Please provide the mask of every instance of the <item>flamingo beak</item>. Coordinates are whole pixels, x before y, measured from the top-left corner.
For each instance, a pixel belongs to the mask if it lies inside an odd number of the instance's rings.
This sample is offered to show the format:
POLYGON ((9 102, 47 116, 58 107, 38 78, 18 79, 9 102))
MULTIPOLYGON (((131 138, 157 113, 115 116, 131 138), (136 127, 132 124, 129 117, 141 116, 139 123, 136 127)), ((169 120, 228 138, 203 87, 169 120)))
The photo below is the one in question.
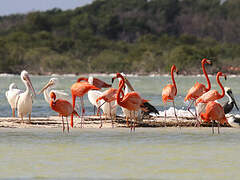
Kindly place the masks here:
POLYGON ((179 70, 177 68, 176 71, 175 71, 177 75, 179 74, 179 70))
POLYGON ((44 90, 53 85, 54 85, 54 83, 50 81, 50 82, 47 83, 38 93, 38 95, 42 93, 44 90))
POLYGON ((34 89, 30 79, 29 76, 26 76, 26 80, 32 91, 34 95, 35 97, 36 95, 36 93, 34 89))
POLYGON ((112 80, 112 85, 113 83, 116 78, 117 77, 113 77, 112 80))
POLYGON ((212 65, 212 61, 211 60, 207 60, 207 63, 210 65, 212 65))
POLYGON ((224 74, 224 79, 227 80, 227 76, 225 75, 224 74))

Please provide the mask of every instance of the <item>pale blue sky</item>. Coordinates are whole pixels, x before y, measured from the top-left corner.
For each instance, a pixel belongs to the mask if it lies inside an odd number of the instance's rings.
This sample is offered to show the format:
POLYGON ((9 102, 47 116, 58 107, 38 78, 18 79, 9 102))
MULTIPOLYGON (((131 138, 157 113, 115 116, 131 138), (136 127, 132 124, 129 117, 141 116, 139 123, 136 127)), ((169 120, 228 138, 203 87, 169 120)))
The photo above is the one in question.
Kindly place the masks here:
POLYGON ((21 13, 26 13, 32 11, 36 11, 38 10, 43 11, 54 8, 59 8, 63 10, 69 9, 73 9, 77 7, 85 5, 92 2, 94 0, 0 0, 0 16, 12 14, 21 13))

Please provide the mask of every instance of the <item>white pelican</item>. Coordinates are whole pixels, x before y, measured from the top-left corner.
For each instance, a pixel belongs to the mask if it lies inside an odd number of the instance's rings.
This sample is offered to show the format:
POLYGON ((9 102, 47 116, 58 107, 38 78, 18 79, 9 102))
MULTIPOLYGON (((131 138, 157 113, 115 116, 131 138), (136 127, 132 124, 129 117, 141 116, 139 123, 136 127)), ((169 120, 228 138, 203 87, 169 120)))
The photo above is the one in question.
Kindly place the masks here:
POLYGON ((31 89, 35 96, 36 94, 31 82, 27 71, 23 70, 21 73, 21 79, 25 85, 26 87, 26 88, 25 92, 19 94, 19 97, 17 101, 18 116, 21 117, 22 123, 23 121, 23 117, 27 115, 28 113, 29 117, 29 121, 31 122, 32 103, 32 95, 30 91, 30 89, 31 89))
POLYGON ((9 104, 10 104, 12 111, 12 117, 15 117, 15 114, 16 104, 19 94, 23 92, 19 89, 17 87, 15 83, 11 83, 9 87, 9 88, 8 92, 7 90, 5 94, 9 104))
POLYGON ((38 94, 41 94, 43 92, 45 100, 49 105, 51 100, 50 98, 50 94, 52 91, 56 95, 56 99, 62 99, 66 100, 71 101, 71 97, 67 93, 62 90, 53 90, 52 87, 53 89, 56 85, 58 81, 58 79, 56 78, 51 78, 47 84, 42 88, 38 94))
MULTIPOLYGON (((107 103, 103 103, 106 101, 102 100, 98 101, 98 104, 96 101, 97 98, 103 94, 101 91, 95 90, 89 90, 88 93, 88 98, 90 102, 94 107, 94 114, 95 112, 95 106, 98 109, 100 105, 102 105, 101 108, 103 112, 106 117, 110 117, 110 115, 116 115, 116 110, 117 108, 113 105, 117 104, 115 102, 111 102, 110 105, 107 103), (110 106, 111 104, 111 108, 110 106), (110 112, 111 110, 111 114, 110 112)), ((90 76, 88 79, 89 84, 95 84, 93 83, 94 79, 93 76, 90 76)))

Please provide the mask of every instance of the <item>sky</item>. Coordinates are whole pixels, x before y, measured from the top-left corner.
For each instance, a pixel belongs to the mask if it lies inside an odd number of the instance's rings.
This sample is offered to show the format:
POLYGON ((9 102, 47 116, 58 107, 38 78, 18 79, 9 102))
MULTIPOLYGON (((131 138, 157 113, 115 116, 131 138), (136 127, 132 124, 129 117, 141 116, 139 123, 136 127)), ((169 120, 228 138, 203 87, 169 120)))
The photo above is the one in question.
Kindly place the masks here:
POLYGON ((94 0, 0 0, 0 16, 8 15, 12 14, 21 13, 27 13, 31 11, 39 11, 37 10, 43 11, 55 8, 59 8, 63 10, 69 9, 73 9, 77 7, 85 5, 90 3, 94 0))

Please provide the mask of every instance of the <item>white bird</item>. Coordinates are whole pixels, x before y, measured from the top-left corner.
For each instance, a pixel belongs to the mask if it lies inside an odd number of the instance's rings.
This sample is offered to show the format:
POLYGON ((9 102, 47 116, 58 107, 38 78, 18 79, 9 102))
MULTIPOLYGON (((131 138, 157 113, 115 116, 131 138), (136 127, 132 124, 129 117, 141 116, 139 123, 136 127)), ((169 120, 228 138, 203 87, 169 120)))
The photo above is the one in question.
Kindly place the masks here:
POLYGON ((12 111, 12 117, 15 117, 15 114, 16 104, 19 94, 23 92, 19 89, 17 87, 15 83, 11 83, 9 87, 9 88, 8 92, 7 90, 5 94, 9 104, 10 104, 12 111))
POLYGON ((23 121, 23 117, 27 115, 29 115, 29 121, 31 122, 32 103, 32 95, 30 91, 30 89, 31 89, 35 97, 36 94, 35 91, 33 87, 27 71, 23 70, 21 73, 21 79, 25 85, 26 89, 25 92, 20 93, 18 98, 17 100, 17 104, 18 116, 21 117, 22 123, 23 121))
MULTIPOLYGON (((101 96, 103 93, 101 91, 95 90, 89 90, 88 93, 88 98, 90 102, 94 107, 94 110, 96 106, 97 110, 101 105, 101 108, 103 112, 106 117, 111 117, 111 115, 116 116, 116 112, 117 108, 115 106, 115 102, 111 102, 109 106, 109 103, 104 103, 105 101, 103 99, 97 102, 96 103, 97 98, 101 96), (111 114, 110 112, 111 110, 111 114)), ((89 84, 93 84, 93 76, 90 76, 88 79, 89 84)))
POLYGON ((230 117, 227 117, 227 120, 230 125, 235 128, 240 128, 240 116, 238 115, 230 115, 230 117))
POLYGON ((55 87, 58 81, 58 79, 56 78, 51 78, 47 84, 42 88, 38 94, 41 94, 43 92, 45 100, 49 105, 51 100, 50 97, 50 93, 53 92, 55 93, 57 99, 62 99, 66 100, 71 101, 71 98, 68 93, 67 93, 62 90, 57 90, 51 89, 55 87))

